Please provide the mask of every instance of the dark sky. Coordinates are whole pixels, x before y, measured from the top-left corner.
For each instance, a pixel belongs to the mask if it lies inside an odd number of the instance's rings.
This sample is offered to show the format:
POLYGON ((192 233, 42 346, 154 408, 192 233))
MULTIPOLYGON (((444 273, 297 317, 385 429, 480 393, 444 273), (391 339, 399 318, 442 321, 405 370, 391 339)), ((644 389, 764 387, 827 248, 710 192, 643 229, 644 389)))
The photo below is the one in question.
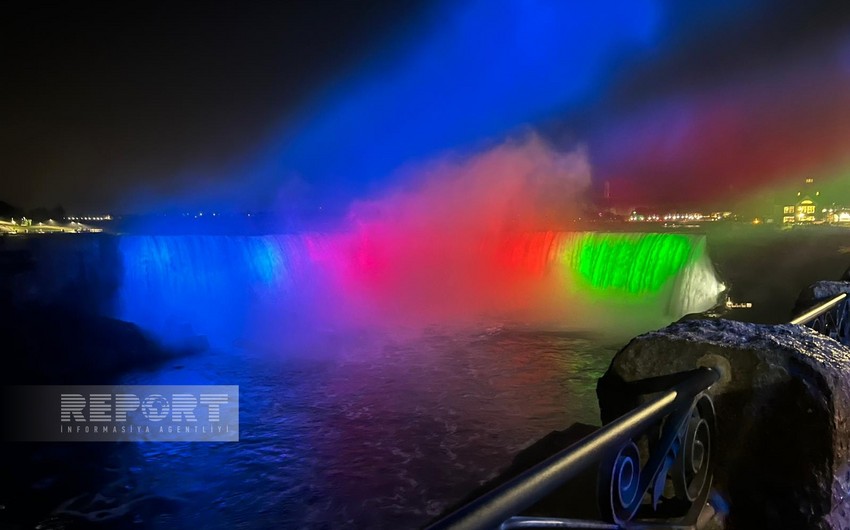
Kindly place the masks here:
MULTIPOLYGON (((837 57, 850 38, 850 7, 847 2, 689 2, 655 1, 570 3, 551 0, 459 0, 455 2, 305 0, 272 2, 205 2, 189 7, 175 2, 106 4, 15 2, 5 6, 0 24, 0 200, 24 207, 63 205, 72 213, 149 208, 194 197, 224 199, 235 189, 239 207, 294 180, 312 199, 326 195, 356 196, 374 189, 389 172, 409 159, 505 133, 525 122, 589 143, 599 179, 618 182, 618 189, 665 187, 672 193, 686 193, 691 166, 709 155, 685 144, 682 160, 654 156, 659 142, 668 145, 669 114, 691 116, 701 127, 720 102, 731 102, 734 127, 718 135, 763 134, 749 114, 754 102, 766 101, 764 113, 805 105, 792 119, 807 123, 821 112, 816 100, 834 96, 840 118, 848 101, 835 94, 788 95, 779 88, 805 76, 823 76, 822 85, 834 82, 833 63, 819 65, 820 57, 837 57), (249 182, 250 194, 239 189, 239 182, 249 182), (619 140, 637 130, 626 147, 619 140)), ((711 174, 693 173, 702 179, 727 178, 729 190, 770 164, 742 155, 734 167, 710 166, 711 174)), ((788 125, 788 134, 775 140, 775 150, 799 144, 798 129, 788 125)), ((845 129, 828 123, 829 137, 817 138, 817 146, 841 142, 845 129)), ((842 158, 832 147, 802 168, 842 158)), ((698 133, 691 144, 735 150, 698 133)))
POLYGON ((63 204, 71 209, 108 208, 134 184, 147 178, 157 185, 195 163, 214 165, 242 154, 315 90, 408 27, 420 10, 419 1, 288 1, 274 2, 200 2, 191 7, 174 2, 65 2, 52 4, 24 1, 5 6, 0 22, 2 81, 0 85, 0 200, 24 206, 63 204))

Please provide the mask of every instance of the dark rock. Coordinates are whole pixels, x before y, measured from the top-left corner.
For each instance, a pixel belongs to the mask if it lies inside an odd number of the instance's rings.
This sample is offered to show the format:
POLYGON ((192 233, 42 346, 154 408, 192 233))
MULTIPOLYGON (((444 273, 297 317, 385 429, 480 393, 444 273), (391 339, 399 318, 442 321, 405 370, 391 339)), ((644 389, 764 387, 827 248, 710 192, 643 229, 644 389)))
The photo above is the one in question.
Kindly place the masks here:
POLYGON ((197 352, 206 348, 205 339, 184 337, 180 343, 163 345, 151 339, 134 324, 111 318, 76 312, 56 306, 26 305, 0 319, 0 344, 4 352, 3 360, 4 366, 0 373, 0 384, 111 384, 122 373, 132 369, 149 367, 166 360, 197 352))
POLYGON ((723 320, 688 320, 636 337, 616 355, 597 387, 603 422, 608 422, 636 406, 642 398, 630 393, 627 382, 709 366, 719 368, 723 377, 708 392, 715 401, 718 424, 716 488, 731 501, 730 522, 733 528, 845 528, 850 524, 850 506, 845 499, 850 488, 850 424, 850 350, 838 343, 803 326, 753 324, 723 320))
POLYGON ((119 238, 105 234, 54 234, 35 237, 0 238, 0 282, 9 293, 10 302, 19 305, 35 304, 59 306, 73 312, 97 315, 114 314, 116 298, 123 269, 119 249, 119 238))

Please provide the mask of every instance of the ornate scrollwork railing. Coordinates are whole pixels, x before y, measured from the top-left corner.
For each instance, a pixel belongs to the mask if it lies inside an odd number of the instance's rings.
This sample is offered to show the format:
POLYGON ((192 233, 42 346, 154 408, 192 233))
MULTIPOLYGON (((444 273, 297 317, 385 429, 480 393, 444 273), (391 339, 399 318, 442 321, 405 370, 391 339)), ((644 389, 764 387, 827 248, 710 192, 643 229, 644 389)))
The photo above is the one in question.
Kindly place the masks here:
MULTIPOLYGON (((641 467, 641 455, 635 438, 623 445, 615 458, 606 460, 601 467, 598 499, 608 499, 607 506, 601 502, 602 515, 621 527, 636 519, 642 509, 644 515, 663 515, 665 525, 672 523, 685 526, 693 525, 708 496, 711 483, 711 469, 714 460, 712 438, 716 431, 714 406, 708 395, 701 393, 691 400, 690 407, 679 407, 664 418, 657 435, 642 433, 648 446, 648 459, 645 466, 641 467)), ((649 387, 652 379, 639 382, 649 387)), ((668 381, 669 377, 659 379, 668 381)))
POLYGON ((800 324, 805 325, 846 345, 850 345, 850 309, 850 297, 845 293, 841 293, 812 307, 790 321, 791 324, 800 324))
POLYGON ((718 380, 720 373, 708 367, 629 383, 629 392, 635 395, 652 395, 644 403, 593 433, 432 525, 431 529, 593 528, 598 529, 670 527, 693 528, 706 501, 711 487, 715 430, 714 406, 705 390, 718 380), (603 521, 516 516, 594 464, 599 464, 598 497, 603 521))

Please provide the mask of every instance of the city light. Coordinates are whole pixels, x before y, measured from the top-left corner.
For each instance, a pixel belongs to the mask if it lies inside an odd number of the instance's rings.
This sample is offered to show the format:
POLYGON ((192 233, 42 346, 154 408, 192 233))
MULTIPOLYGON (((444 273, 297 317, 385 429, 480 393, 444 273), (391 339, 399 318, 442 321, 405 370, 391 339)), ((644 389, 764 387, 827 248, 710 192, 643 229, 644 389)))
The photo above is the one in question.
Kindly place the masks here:
POLYGON ((628 219, 629 222, 684 222, 707 221, 716 221, 734 218, 734 214, 728 211, 718 212, 714 212, 707 214, 696 212, 670 212, 663 214, 640 214, 633 210, 628 219))
POLYGON ((66 217, 67 220, 72 221, 112 221, 114 217, 109 214, 103 214, 105 215, 87 216, 72 216, 66 217))
POLYGON ((33 223, 31 220, 24 217, 19 220, 14 219, 4 220, 0 219, 0 234, 6 235, 29 234, 81 233, 87 233, 102 232, 102 229, 88 226, 71 220, 67 225, 61 224, 52 219, 43 222, 33 223))

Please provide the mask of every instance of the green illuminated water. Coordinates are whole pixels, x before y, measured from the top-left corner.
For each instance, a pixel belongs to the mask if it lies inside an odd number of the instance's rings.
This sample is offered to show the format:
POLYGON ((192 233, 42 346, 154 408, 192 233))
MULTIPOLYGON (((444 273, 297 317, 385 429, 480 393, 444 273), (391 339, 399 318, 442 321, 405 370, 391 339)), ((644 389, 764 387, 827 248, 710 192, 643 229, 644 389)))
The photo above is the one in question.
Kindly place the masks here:
POLYGON ((611 290, 634 295, 658 292, 682 272, 699 247, 699 242, 690 237, 677 234, 621 234, 582 233, 573 242, 573 247, 563 254, 564 262, 578 274, 577 279, 593 290, 611 290))
POLYGON ((581 303, 585 311, 595 310, 595 318, 600 318, 617 309, 625 310, 631 319, 640 314, 655 314, 663 316, 662 320, 674 320, 686 314, 702 312, 716 305, 718 297, 725 287, 719 280, 707 251, 705 236, 696 234, 648 233, 549 232, 529 236, 527 252, 534 263, 545 256, 549 264, 548 269, 559 282, 555 289, 578 296, 572 299, 581 303))
POLYGON ((627 320, 653 316, 658 320, 648 326, 659 325, 687 314, 703 312, 716 305, 725 287, 719 280, 707 252, 706 237, 698 234, 648 233, 554 232, 525 233, 508 246, 504 262, 510 267, 537 278, 557 305, 573 309, 562 319, 573 322, 583 317, 589 321, 610 321, 624 315, 627 320))

